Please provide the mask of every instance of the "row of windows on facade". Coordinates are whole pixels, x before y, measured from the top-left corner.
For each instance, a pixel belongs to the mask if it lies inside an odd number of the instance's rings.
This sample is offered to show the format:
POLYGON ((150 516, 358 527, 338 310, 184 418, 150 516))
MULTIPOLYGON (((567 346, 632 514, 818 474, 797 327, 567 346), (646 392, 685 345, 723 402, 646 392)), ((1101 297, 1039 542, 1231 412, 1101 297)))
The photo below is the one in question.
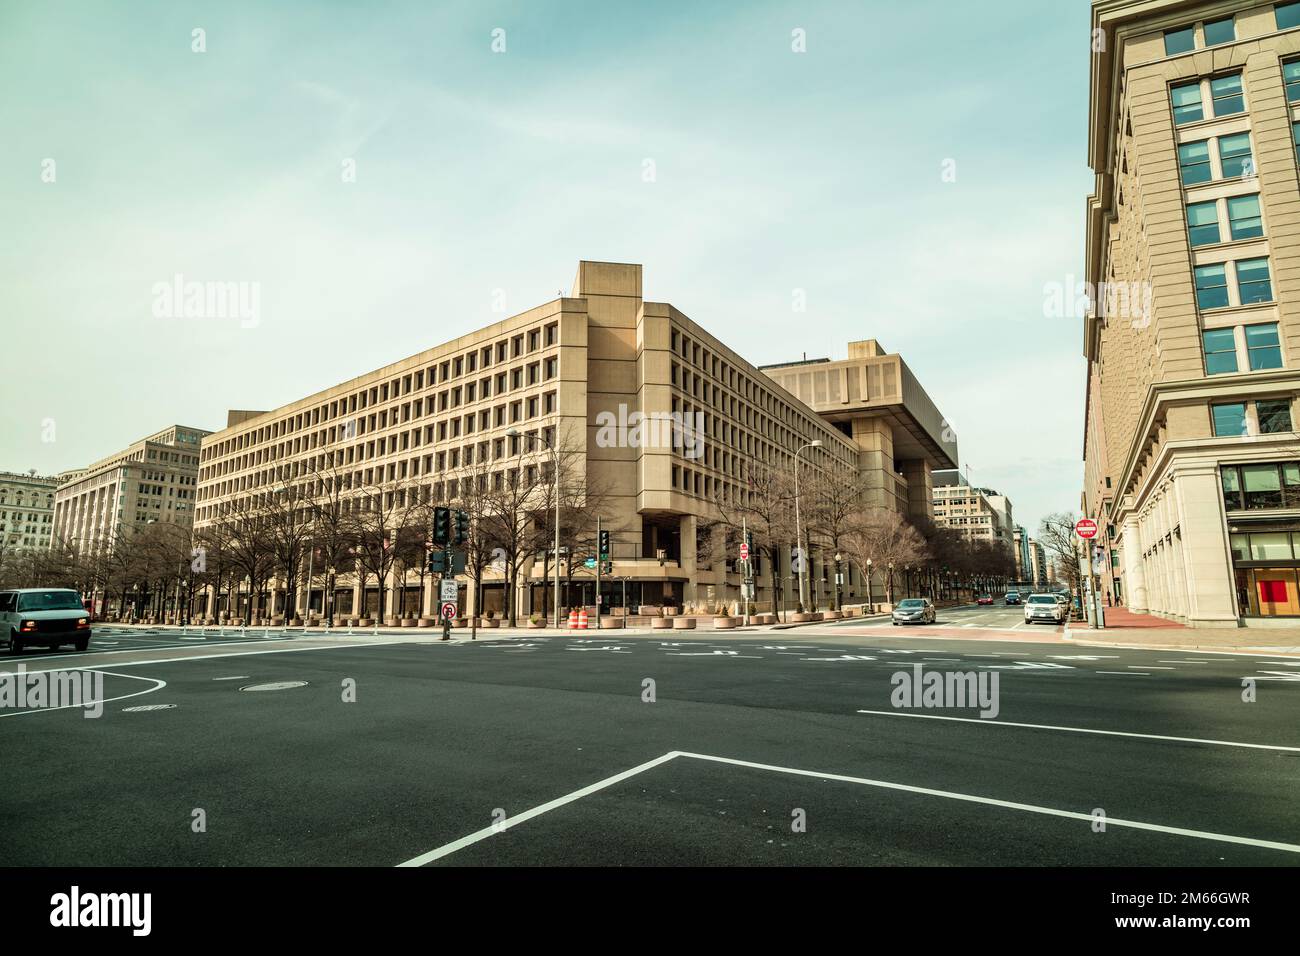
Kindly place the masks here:
MULTIPOLYGON (((674 396, 671 403, 671 410, 674 415, 681 415, 688 424, 698 412, 702 417, 702 436, 691 435, 692 440, 710 434, 719 446, 706 445, 704 457, 706 464, 711 460, 713 468, 729 474, 738 475, 738 463, 743 460, 774 466, 779 456, 789 460, 806 438, 781 426, 773 442, 769 441, 737 424, 724 418, 674 396), (719 464, 719 447, 732 450, 723 454, 719 464), (786 443, 783 447, 775 442, 783 439, 786 443)), ((695 455, 690 440, 673 444, 673 453, 684 458, 688 453, 695 455)), ((835 459, 842 467, 849 467, 849 463, 833 453, 830 446, 822 446, 821 453, 835 459)))
MULTIPOLYGON (((537 396, 473 413, 359 443, 340 450, 342 464, 349 464, 427 444, 442 443, 469 434, 520 422, 555 413, 558 408, 558 394, 551 391, 537 396)), ((335 427, 311 436, 305 447, 298 447, 298 439, 292 451, 286 451, 283 445, 275 449, 265 449, 211 465, 200 470, 200 480, 207 482, 218 476, 235 472, 319 447, 325 447, 350 439, 350 435, 337 433, 335 427)), ((373 430, 383 430, 405 424, 408 418, 398 422, 395 409, 392 424, 382 417, 377 424, 372 420, 373 430)), ((273 479, 272 471, 262 472, 265 482, 273 479)), ((289 466, 291 478, 296 474, 297 465, 293 462, 289 466)), ((211 497, 210 489, 203 489, 200 497, 211 497)))
POLYGON ((741 488, 739 484, 719 479, 695 470, 674 465, 671 470, 671 483, 674 490, 679 490, 695 497, 701 497, 707 500, 714 500, 715 496, 726 502, 746 504, 752 501, 752 493, 741 488))
MULTIPOLYGON (((25 520, 31 522, 49 523, 52 519, 52 514, 45 514, 27 513, 24 519, 23 513, 18 512, 12 515, 14 520, 20 521, 25 520)), ((0 520, 6 520, 10 518, 9 512, 0 512, 0 520)))
POLYGON ((1221 466, 1221 480, 1226 511, 1289 509, 1300 509, 1300 461, 1285 461, 1221 466))
MULTIPOLYGON (((738 407, 735 400, 731 400, 731 417, 760 432, 764 432, 761 419, 765 416, 776 420, 792 429, 797 421, 807 433, 820 425, 786 402, 780 400, 768 389, 756 383, 746 374, 709 351, 709 347, 692 341, 686 333, 674 327, 671 333, 672 351, 732 392, 746 405, 738 407)), ((726 409, 726 404, 719 406, 717 390, 714 389, 714 406, 726 409)), ((678 384, 678 372, 675 362, 673 368, 673 384, 678 384)), ((682 381, 684 388, 685 378, 683 374, 682 381)))
MULTIPOLYGON (((202 457, 206 460, 227 455, 236 450, 265 442, 304 428, 314 427, 320 424, 437 384, 478 372, 481 360, 483 369, 492 365, 494 346, 489 345, 471 350, 466 355, 447 359, 388 382, 372 386, 340 399, 231 438, 203 449, 202 457)), ((534 329, 497 342, 495 348, 497 364, 558 343, 558 323, 551 323, 540 329, 534 329)))
MULTIPOLYGON (((1164 47, 1167 57, 1189 52, 1198 48, 1206 48, 1236 41, 1235 16, 1228 16, 1201 21, 1186 26, 1164 31, 1164 47)), ((1275 28, 1280 31, 1300 26, 1300 2, 1274 4, 1275 28)))
POLYGON ((1202 339, 1206 375, 1235 373, 1242 370, 1257 371, 1281 368, 1283 363, 1277 322, 1203 330, 1202 339))
POLYGON ((1290 398, 1283 398, 1211 404, 1213 434, 1217 437, 1234 437, 1252 435, 1284 434, 1293 432, 1290 398))
MULTIPOLYGON (((516 436, 466 446, 462 448, 388 464, 337 475, 338 490, 347 491, 369 487, 377 483, 402 481, 428 474, 472 466, 476 461, 481 464, 517 456, 523 448, 536 447, 536 441, 542 439, 553 444, 555 440, 554 426, 516 436), (509 454, 504 454, 508 442, 509 454)), ((201 488, 200 493, 204 499, 232 494, 260 486, 263 482, 247 483, 250 475, 232 482, 222 483, 222 490, 201 488)), ((308 474, 311 468, 326 469, 334 466, 328 457, 323 455, 306 462, 295 463, 295 472, 300 464, 304 469, 293 477, 308 474)), ((214 508, 201 508, 199 514, 201 521, 212 517, 214 508)), ((322 480, 315 478, 313 487, 322 494, 322 480)), ((305 497, 311 489, 303 484, 298 491, 305 497)))
MULTIPOLYGON (((691 397, 705 401, 735 421, 778 443, 784 438, 804 440, 792 428, 749 405, 734 395, 728 395, 720 391, 719 387, 701 379, 700 375, 686 374, 686 369, 674 362, 671 366, 670 383, 691 397)), ((805 416, 787 416, 795 419, 807 429, 813 428, 813 421, 805 416)))

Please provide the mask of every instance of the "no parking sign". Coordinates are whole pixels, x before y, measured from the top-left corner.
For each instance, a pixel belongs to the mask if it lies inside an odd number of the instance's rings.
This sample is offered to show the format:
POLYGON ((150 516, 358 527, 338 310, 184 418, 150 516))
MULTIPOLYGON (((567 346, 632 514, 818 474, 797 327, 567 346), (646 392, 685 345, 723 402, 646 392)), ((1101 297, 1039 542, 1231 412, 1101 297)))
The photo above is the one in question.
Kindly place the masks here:
POLYGON ((441 606, 441 617, 446 620, 453 620, 457 615, 457 603, 450 602, 444 602, 441 606))

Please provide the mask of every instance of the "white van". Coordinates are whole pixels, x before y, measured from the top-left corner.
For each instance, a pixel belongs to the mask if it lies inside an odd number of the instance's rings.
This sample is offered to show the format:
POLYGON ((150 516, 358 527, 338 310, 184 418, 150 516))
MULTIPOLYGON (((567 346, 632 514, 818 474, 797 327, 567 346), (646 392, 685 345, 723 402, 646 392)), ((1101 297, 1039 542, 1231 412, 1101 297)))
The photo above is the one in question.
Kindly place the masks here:
POLYGON ((78 593, 72 589, 54 588, 32 588, 0 592, 0 636, 7 640, 10 653, 17 654, 31 646, 45 646, 53 650, 65 644, 73 644, 78 651, 84 651, 88 647, 92 633, 89 616, 78 593))

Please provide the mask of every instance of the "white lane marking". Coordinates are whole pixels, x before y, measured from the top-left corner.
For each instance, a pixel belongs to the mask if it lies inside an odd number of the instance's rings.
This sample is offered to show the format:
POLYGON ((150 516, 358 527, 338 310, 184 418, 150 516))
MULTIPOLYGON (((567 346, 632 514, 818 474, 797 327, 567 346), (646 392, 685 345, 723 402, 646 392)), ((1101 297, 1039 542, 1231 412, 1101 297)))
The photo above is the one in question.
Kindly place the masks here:
POLYGON ((903 712, 859 709, 856 713, 881 716, 905 717, 971 723, 983 726, 1014 727, 1055 731, 1189 743, 1300 753, 1300 747, 1174 736, 1055 725, 1047 725, 996 720, 903 712))
POLYGON ((447 844, 412 858, 398 865, 402 867, 419 867, 504 831, 528 820, 620 782, 680 756, 678 751, 672 751, 654 759, 516 815, 447 844))
MULTIPOLYGON (((152 660, 134 661, 113 661, 111 665, 118 668, 225 658, 324 650, 350 649, 400 645, 408 642, 398 641, 378 641, 361 644, 353 644, 323 645, 315 647, 301 647, 263 650, 237 651, 152 660)), ((97 670, 93 664, 81 667, 71 668, 27 669, 28 674, 58 669, 73 670, 97 670)), ((266 645, 265 641, 249 642, 249 644, 266 645)), ((20 659, 25 663, 31 663, 33 659, 20 659)), ((60 657, 65 658, 79 655, 67 654, 60 657)), ((208 646, 237 646, 232 644, 208 646)))
MULTIPOLYGON (((1150 670, 1165 670, 1169 671, 1176 670, 1176 667, 1164 667, 1152 665, 1142 665, 1150 670)), ((1129 665, 1129 667, 1136 667, 1133 665, 1129 665)))
POLYGON ((160 679, 121 674, 105 671, 98 671, 93 668, 77 668, 77 670, 83 670, 115 677, 152 682, 154 686, 141 691, 101 700, 94 700, 81 704, 74 704, 57 707, 44 707, 4 713, 0 713, 0 717, 13 717, 39 713, 46 713, 66 709, 82 709, 127 699, 157 691, 167 686, 166 682, 160 679))
POLYGON ((240 679, 249 679, 251 675, 235 675, 232 676, 212 678, 213 681, 226 681, 240 679))
MULTIPOLYGON (((1095 820, 1091 814, 936 789, 844 775, 802 770, 735 759, 681 751, 680 756, 719 763, 820 779, 830 780, 974 803, 1088 822, 1095 820)), ((1105 822, 1118 826, 1220 842, 1237 844, 1300 853, 1300 845, 1292 844, 1115 818, 1108 816, 1105 822)))
POLYGON ((1185 664, 1183 663, 1202 664, 1209 663, 1209 662, 1202 661, 1170 660, 1161 660, 1157 663, 1168 664, 1185 664))
POLYGON ((1137 671, 1125 671, 1121 672, 1111 671, 1103 671, 1099 670, 1094 672, 1098 674, 1125 676, 1150 676, 1149 672, 1137 671))

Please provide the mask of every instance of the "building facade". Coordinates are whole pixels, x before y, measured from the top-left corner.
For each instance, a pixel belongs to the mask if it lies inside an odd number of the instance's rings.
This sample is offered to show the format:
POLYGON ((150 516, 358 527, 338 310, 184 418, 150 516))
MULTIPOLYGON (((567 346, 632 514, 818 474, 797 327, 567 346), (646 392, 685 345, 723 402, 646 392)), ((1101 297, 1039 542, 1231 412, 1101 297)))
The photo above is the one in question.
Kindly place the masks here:
MULTIPOLYGON (((331 469, 356 493, 388 483, 439 504, 454 504, 458 482, 484 471, 483 481, 535 480, 550 460, 546 445, 577 452, 575 478, 600 489, 603 526, 611 531, 613 574, 605 579, 604 605, 713 605, 737 600, 741 582, 731 556, 701 540, 701 529, 720 517, 716 502, 743 500, 756 467, 790 465, 803 446, 821 442, 799 457, 800 467, 866 478, 879 505, 914 515, 929 514, 929 471, 957 464, 957 440, 904 363, 872 341, 851 344, 847 360, 756 368, 671 304, 644 300, 640 264, 580 262, 571 294, 275 410, 249 414, 202 441, 196 527, 218 524, 240 501, 269 489, 282 474, 293 478, 331 469), (688 442, 608 440, 610 425, 636 419, 687 423, 688 442)), ((335 612, 373 618, 382 608, 427 609, 433 581, 411 596, 409 578, 392 582, 385 593, 342 574, 329 595, 335 612)), ((545 570, 540 557, 525 573, 514 605, 525 612, 540 607, 545 570)), ((502 611, 508 606, 501 573, 489 569, 483 609, 502 611)), ((826 602, 831 561, 816 555, 809 574, 812 596, 826 602)), ((564 602, 596 603, 590 572, 575 574, 564 602)), ((845 600, 864 600, 865 584, 851 571, 841 592, 845 600)), ((759 568, 757 601, 773 601, 765 569, 759 568)), ((308 588, 311 608, 323 607, 325 583, 308 588)), ((466 594, 462 605, 474 610, 475 595, 466 594)))
POLYGON ((1089 377, 1086 397, 1084 510, 1099 523, 1113 566, 1111 596, 1130 607, 1194 625, 1232 625, 1300 615, 1300 448, 1294 422, 1300 373, 1300 190, 1296 146, 1300 136, 1300 3, 1262 3, 1249 0, 1094 0, 1088 152, 1097 179, 1087 212, 1086 273, 1093 299, 1083 325, 1089 377))
POLYGON ((0 556, 48 550, 52 534, 55 490, 58 480, 52 477, 37 476, 33 473, 23 474, 0 472, 0 556))
POLYGON ((934 524, 961 532, 970 541, 981 541, 1001 547, 1010 555, 1016 555, 1015 531, 1012 504, 1009 498, 993 489, 971 486, 967 478, 955 469, 935 473, 931 499, 934 524))
POLYGON ((209 431, 174 424, 84 468, 64 473, 54 494, 52 547, 68 547, 80 554, 101 554, 109 552, 125 531, 157 522, 191 527, 196 499, 200 443, 209 431))

